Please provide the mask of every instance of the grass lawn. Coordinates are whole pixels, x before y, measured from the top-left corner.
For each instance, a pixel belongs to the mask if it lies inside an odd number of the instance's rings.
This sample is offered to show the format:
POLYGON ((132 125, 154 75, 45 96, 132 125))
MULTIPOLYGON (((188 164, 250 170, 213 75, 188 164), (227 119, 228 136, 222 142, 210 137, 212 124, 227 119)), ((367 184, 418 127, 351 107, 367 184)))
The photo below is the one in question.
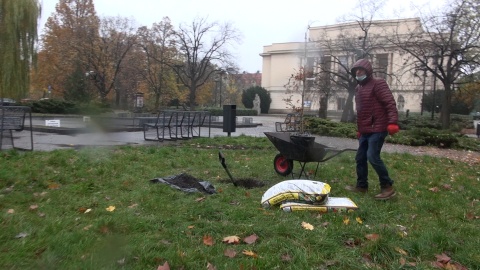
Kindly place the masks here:
MULTIPOLYGON (((59 150, 51 152, 0 152, 0 269, 262 269, 436 269, 480 269, 480 172, 478 167, 443 159, 405 154, 382 154, 396 185, 397 197, 388 201, 374 201, 373 196, 380 190, 374 173, 371 169, 370 191, 367 195, 349 194, 343 186, 355 183, 354 152, 346 152, 322 164, 314 180, 328 183, 332 188, 330 197, 350 197, 360 208, 352 213, 284 212, 277 208, 262 209, 260 202, 263 193, 272 185, 292 178, 276 175, 273 166, 273 159, 277 151, 267 139, 241 136, 210 139, 204 138, 187 141, 175 146, 144 147, 91 148, 79 150, 59 150), (217 194, 186 193, 162 184, 152 184, 149 179, 185 173, 214 184, 217 194), (217 157, 220 146, 226 158, 227 165, 234 178, 254 178, 268 183, 265 187, 250 189, 232 186, 217 157), (237 235, 241 241, 235 245, 224 243, 223 238, 237 235), (302 228, 302 222, 312 224, 313 230, 302 228)), ((308 163, 308 170, 313 170, 317 163, 308 163)), ((296 161, 295 171, 300 167, 296 161)))

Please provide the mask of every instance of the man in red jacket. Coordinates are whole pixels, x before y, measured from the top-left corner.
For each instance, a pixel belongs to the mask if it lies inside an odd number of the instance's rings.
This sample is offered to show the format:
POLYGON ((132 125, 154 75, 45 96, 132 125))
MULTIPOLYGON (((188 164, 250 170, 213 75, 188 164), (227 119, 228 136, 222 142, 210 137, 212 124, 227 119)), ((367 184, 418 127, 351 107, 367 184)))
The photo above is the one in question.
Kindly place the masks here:
POLYGON ((358 84, 356 88, 356 93, 355 98, 357 114, 357 121, 359 145, 356 156, 356 162, 357 182, 355 187, 350 186, 346 188, 352 191, 364 193, 368 191, 368 161, 372 166, 378 175, 381 189, 381 192, 374 198, 380 200, 387 200, 396 195, 393 185, 394 181, 389 176, 388 170, 380 156, 385 139, 388 134, 393 135, 399 131, 398 123, 398 113, 395 100, 389 87, 384 79, 373 77, 373 69, 371 63, 365 59, 359 59, 351 69, 351 73, 356 79, 358 84))

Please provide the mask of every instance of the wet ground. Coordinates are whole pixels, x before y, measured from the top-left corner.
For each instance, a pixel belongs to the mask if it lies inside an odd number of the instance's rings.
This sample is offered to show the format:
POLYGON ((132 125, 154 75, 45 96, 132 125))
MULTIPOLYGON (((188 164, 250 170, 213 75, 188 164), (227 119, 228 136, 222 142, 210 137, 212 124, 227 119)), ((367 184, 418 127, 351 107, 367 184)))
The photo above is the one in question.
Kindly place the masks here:
MULTIPOLYGON (((124 131, 111 132, 107 132, 100 129, 87 122, 83 122, 83 118, 58 118, 56 120, 60 120, 60 127, 56 127, 46 126, 45 120, 54 120, 55 119, 35 118, 32 120, 33 130, 33 147, 35 151, 49 151, 57 149, 78 149, 83 147, 96 146, 139 145, 159 145, 171 143, 171 140, 166 140, 162 142, 150 141, 145 140, 143 131, 140 128, 132 126, 130 128, 120 129, 124 131)), ((258 137, 265 137, 264 132, 268 132, 275 131, 275 122, 284 121, 284 115, 266 115, 264 116, 251 116, 252 120, 252 124, 243 124, 243 117, 238 118, 239 123, 236 128, 235 132, 228 133, 223 131, 222 125, 214 124, 209 128, 205 127, 201 129, 201 137, 233 136, 232 137, 243 135, 258 137)), ((19 132, 13 132, 15 147, 30 148, 30 131, 26 130, 19 132)), ((10 140, 4 138, 2 149, 6 149, 11 148, 10 140)))
MULTIPOLYGON (((167 140, 163 142, 149 141, 145 141, 143 131, 129 131, 109 132, 101 131, 84 122, 82 118, 72 119, 60 119, 61 128, 57 128, 56 133, 51 130, 41 130, 44 129, 53 129, 45 126, 45 118, 35 118, 32 122, 34 127, 33 136, 33 145, 34 151, 50 151, 58 149, 78 149, 86 147, 103 147, 125 145, 142 145, 161 146, 175 141, 167 140)), ((386 143, 382 150, 383 152, 398 153, 410 153, 414 155, 429 155, 439 157, 444 157, 472 164, 480 164, 480 152, 475 152, 450 149, 441 149, 434 147, 416 147, 386 143)), ((246 125, 242 127, 243 117, 238 117, 239 124, 234 132, 229 135, 233 137, 243 135, 255 137, 265 137, 264 132, 275 132, 275 122, 281 122, 285 119, 285 115, 262 115, 258 116, 251 116, 252 124, 246 125)), ((358 140, 352 139, 320 136, 316 136, 315 142, 330 147, 341 149, 351 148, 356 149, 358 145, 358 140)), ((13 132, 15 145, 17 147, 30 148, 30 131, 25 130, 20 132, 13 132)), ((224 132, 221 125, 215 125, 209 129, 207 128, 202 128, 201 133, 202 137, 209 137, 213 138, 221 136, 228 136, 228 133, 224 132)), ((3 141, 2 150, 11 148, 11 143, 6 137, 3 141)))

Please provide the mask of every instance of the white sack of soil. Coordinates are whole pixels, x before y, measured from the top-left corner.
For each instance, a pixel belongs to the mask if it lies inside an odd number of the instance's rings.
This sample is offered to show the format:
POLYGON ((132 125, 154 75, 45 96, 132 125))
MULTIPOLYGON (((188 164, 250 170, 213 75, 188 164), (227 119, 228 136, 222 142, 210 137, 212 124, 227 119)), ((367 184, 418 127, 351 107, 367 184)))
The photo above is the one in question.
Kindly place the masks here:
POLYGON ((305 180, 295 179, 297 180, 289 180, 283 181, 273 186, 266 191, 262 197, 261 202, 262 206, 266 208, 280 204, 284 202, 298 202, 314 204, 321 204, 326 202, 331 189, 329 184, 317 181, 305 180))
POLYGON ((349 212, 357 210, 358 206, 350 199, 345 197, 333 197, 329 196, 328 200, 323 204, 310 204, 294 202, 286 202, 281 204, 280 207, 283 211, 287 212, 302 211, 314 211, 322 213, 333 212, 349 212))

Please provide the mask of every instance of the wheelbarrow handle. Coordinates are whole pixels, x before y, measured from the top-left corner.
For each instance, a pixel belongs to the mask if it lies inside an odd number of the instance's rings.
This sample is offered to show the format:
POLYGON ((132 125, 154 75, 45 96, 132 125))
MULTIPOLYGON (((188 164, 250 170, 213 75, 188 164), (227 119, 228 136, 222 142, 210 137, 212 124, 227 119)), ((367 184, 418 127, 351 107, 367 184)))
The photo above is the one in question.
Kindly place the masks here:
POLYGON ((336 150, 335 153, 331 155, 326 158, 321 160, 320 162, 323 162, 328 160, 344 152, 349 151, 358 151, 355 149, 350 149, 346 148, 348 149, 336 150))

